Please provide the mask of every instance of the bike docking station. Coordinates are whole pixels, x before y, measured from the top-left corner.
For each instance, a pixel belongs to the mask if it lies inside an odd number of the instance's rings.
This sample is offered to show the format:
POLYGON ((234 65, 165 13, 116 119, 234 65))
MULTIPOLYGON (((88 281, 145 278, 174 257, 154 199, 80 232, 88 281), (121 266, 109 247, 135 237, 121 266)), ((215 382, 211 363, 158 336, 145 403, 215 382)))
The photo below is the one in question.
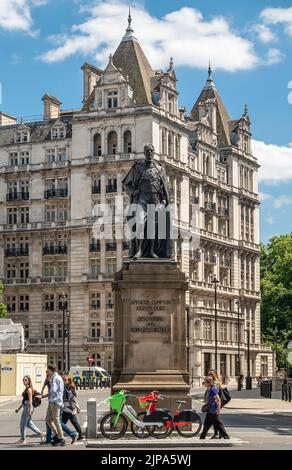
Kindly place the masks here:
MULTIPOLYGON (((186 400, 187 408, 191 408, 189 377, 187 369, 186 328, 185 319, 185 293, 187 286, 184 273, 179 270, 176 262, 165 259, 142 258, 137 260, 126 260, 121 269, 115 276, 113 287, 115 294, 115 319, 114 360, 112 379, 112 392, 116 393, 125 389, 135 396, 147 395, 151 390, 157 390, 166 395, 163 405, 173 414, 177 407, 176 400, 186 400)), ((133 400, 132 405, 137 411, 139 403, 133 400)))

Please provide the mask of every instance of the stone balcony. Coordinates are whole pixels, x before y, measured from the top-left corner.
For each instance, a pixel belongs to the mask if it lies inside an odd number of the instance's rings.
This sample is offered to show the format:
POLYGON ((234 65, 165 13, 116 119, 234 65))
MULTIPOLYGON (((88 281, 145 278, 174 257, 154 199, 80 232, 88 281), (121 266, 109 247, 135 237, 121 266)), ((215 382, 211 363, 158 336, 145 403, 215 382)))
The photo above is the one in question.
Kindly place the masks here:
POLYGON ((110 155, 90 156, 86 157, 85 159, 85 163, 88 164, 108 163, 113 162, 122 161, 135 160, 136 158, 136 154, 134 153, 116 153, 118 154, 110 155))

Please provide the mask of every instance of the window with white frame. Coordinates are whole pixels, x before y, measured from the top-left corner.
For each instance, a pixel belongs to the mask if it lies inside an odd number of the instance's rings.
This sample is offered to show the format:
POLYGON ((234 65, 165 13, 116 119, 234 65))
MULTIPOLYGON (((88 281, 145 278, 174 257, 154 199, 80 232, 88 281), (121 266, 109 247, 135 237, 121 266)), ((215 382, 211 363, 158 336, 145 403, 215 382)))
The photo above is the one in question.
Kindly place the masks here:
POLYGON ((108 259, 107 262, 107 271, 108 273, 112 273, 116 272, 117 268, 116 261, 115 259, 108 259))
POLYGON ((17 224, 17 208, 8 208, 7 211, 7 223, 10 224, 17 224))
POLYGON ((6 307, 7 308, 7 312, 15 312, 16 310, 16 296, 14 295, 7 295, 5 299, 6 307))
POLYGON ((18 152, 10 152, 9 154, 9 158, 8 162, 9 166, 17 166, 18 164, 18 152))
POLYGON ((30 223, 29 222, 29 207, 21 207, 19 212, 20 218, 19 222, 22 224, 30 223))
POLYGON ((114 327, 113 322, 107 322, 107 336, 108 340, 112 340, 113 338, 113 329, 114 327))
POLYGON ((43 298, 43 310, 46 311, 54 311, 54 294, 45 294, 43 298))
POLYGON ((203 327, 204 339, 207 340, 211 340, 212 338, 212 321, 210 320, 204 320, 203 327))
POLYGON ((54 324, 50 323, 52 324, 44 324, 44 338, 47 339, 53 339, 55 335, 54 334, 54 324))
POLYGON ((45 158, 47 163, 51 163, 55 162, 55 158, 56 150, 55 148, 47 148, 45 154, 45 158))
POLYGON ((100 322, 91 322, 90 327, 90 337, 93 338, 99 338, 101 334, 100 326, 100 322))
POLYGON ((29 296, 27 295, 20 295, 19 298, 19 311, 22 312, 28 312, 29 310, 29 296))
POLYGON ((113 108, 117 108, 118 106, 118 94, 117 90, 112 90, 107 93, 107 99, 108 107, 109 109, 113 108))
POLYGON ((17 275, 17 268, 16 263, 8 263, 6 267, 6 278, 11 279, 15 279, 17 275))
POLYGON ((93 276, 97 276, 100 272, 100 260, 98 259, 91 259, 90 263, 91 275, 93 276))
POLYGON ((90 298, 90 308, 94 310, 96 310, 100 308, 100 292, 92 292, 90 298))
POLYGON ((51 131, 51 138, 52 140, 61 139, 65 138, 66 135, 65 128, 64 126, 55 126, 57 127, 53 127, 51 131))
POLYGON ((227 341, 227 322, 225 321, 221 321, 219 325, 219 340, 222 341, 227 341))
POLYGON ((20 263, 19 268, 19 275, 20 279, 27 279, 29 275, 29 263, 20 263))
POLYGON ((14 142, 17 143, 25 143, 29 141, 29 131, 27 130, 20 130, 16 132, 14 136, 14 142))

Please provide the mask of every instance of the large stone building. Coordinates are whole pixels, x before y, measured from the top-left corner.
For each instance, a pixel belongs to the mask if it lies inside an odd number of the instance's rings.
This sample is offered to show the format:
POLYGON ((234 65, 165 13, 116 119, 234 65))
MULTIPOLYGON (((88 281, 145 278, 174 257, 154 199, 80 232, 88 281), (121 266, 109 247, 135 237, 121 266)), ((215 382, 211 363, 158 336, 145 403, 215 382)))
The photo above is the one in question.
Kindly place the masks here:
POLYGON ((189 331, 189 367, 193 382, 197 383, 210 367, 215 367, 214 346, 215 333, 214 314, 214 276, 218 279, 217 291, 218 335, 218 367, 225 378, 235 378, 238 349, 238 314, 240 326, 241 371, 246 374, 246 328, 250 334, 251 374, 271 374, 272 358, 270 351, 261 344, 259 265, 259 202, 257 181, 258 163, 250 148, 250 123, 247 107, 239 119, 231 120, 214 84, 210 68, 207 80, 189 115, 178 104, 177 80, 171 60, 167 71, 153 70, 134 35, 130 17, 126 33, 104 71, 86 62, 82 67, 84 77, 83 104, 79 110, 60 110, 61 101, 47 94, 42 97, 44 110, 42 119, 26 122, 0 112, 0 275, 3 280, 9 317, 24 324, 28 351, 48 354, 49 360, 62 366, 62 312, 60 308, 60 296, 64 292, 67 297, 70 316, 70 340, 71 364, 85 364, 88 355, 92 353, 95 364, 111 369, 113 354, 113 317, 114 303, 111 284, 114 272, 119 269, 128 252, 128 244, 119 238, 116 225, 113 239, 96 241, 93 237, 94 207, 99 202, 113 206, 117 195, 127 199, 122 187, 122 179, 136 159, 143 158, 144 143, 154 143, 156 158, 165 163, 170 184, 172 200, 176 208, 176 220, 185 227, 189 227, 193 208, 199 208, 200 244, 198 249, 191 249, 187 240, 178 239, 174 255, 189 279, 187 319, 189 331))

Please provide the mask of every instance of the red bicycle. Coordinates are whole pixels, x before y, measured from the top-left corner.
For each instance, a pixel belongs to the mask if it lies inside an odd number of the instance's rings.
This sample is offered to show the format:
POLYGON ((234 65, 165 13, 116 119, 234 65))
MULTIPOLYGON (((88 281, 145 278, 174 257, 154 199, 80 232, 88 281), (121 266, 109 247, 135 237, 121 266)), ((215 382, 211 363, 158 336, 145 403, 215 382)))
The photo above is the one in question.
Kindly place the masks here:
POLYGON ((139 398, 139 402, 140 406, 148 410, 138 413, 138 419, 143 421, 145 423, 150 422, 146 432, 141 433, 141 429, 137 434, 137 427, 131 422, 131 431, 138 437, 143 438, 150 434, 154 437, 160 439, 168 437, 175 429, 182 437, 194 437, 199 434, 202 426, 201 418, 196 412, 196 410, 185 409, 181 410, 181 406, 186 404, 186 401, 177 400, 178 407, 174 415, 171 420, 169 419, 163 420, 163 426, 151 426, 151 421, 153 422, 154 417, 160 418, 167 413, 169 413, 169 410, 162 408, 157 408, 157 400, 167 398, 166 396, 161 394, 157 391, 152 391, 149 395, 139 398))

